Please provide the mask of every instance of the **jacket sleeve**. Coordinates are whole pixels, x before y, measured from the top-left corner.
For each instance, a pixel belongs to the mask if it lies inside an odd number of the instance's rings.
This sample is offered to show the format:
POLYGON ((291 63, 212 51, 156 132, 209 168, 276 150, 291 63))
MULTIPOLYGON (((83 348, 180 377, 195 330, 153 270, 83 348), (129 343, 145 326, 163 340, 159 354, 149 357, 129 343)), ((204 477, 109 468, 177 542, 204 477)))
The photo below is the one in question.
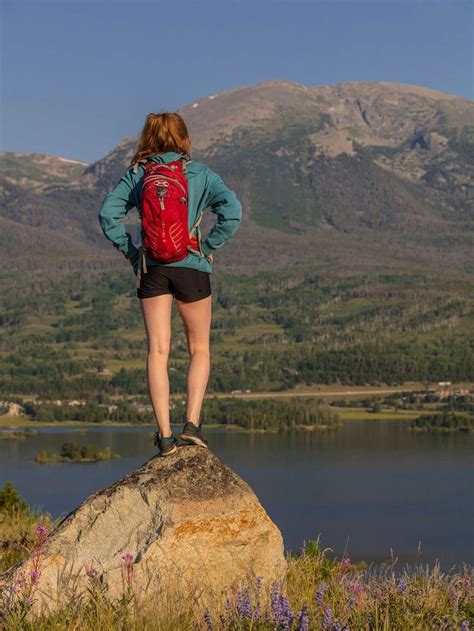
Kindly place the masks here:
POLYGON ((217 221, 210 230, 206 238, 201 245, 203 252, 208 256, 216 250, 224 245, 225 241, 234 235, 240 224, 242 213, 242 206, 234 191, 230 190, 224 183, 221 177, 209 168, 209 175, 208 192, 206 200, 205 207, 210 207, 213 213, 217 214, 217 221))
POLYGON ((123 255, 128 259, 132 258, 139 250, 133 244, 131 235, 126 231, 125 226, 122 220, 131 209, 136 206, 135 199, 135 186, 130 170, 127 170, 126 174, 122 176, 115 188, 105 196, 102 202, 98 216, 100 225, 104 234, 123 255))

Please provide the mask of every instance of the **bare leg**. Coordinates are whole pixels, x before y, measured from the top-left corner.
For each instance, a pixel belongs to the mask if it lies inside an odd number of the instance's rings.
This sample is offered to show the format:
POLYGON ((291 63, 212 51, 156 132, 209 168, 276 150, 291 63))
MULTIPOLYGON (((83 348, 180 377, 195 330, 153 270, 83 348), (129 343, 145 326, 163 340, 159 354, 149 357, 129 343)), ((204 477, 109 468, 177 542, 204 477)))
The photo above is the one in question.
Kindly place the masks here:
POLYGON ((144 320, 147 337, 147 362, 146 369, 148 386, 153 409, 161 437, 167 437, 171 435, 169 412, 169 390, 168 361, 170 349, 171 333, 171 316, 173 297, 171 293, 148 298, 140 299, 140 303, 144 320))
POLYGON ((189 303, 176 300, 177 307, 185 328, 190 359, 187 377, 187 419, 198 425, 204 396, 210 373, 210 332, 212 305, 212 296, 189 303))

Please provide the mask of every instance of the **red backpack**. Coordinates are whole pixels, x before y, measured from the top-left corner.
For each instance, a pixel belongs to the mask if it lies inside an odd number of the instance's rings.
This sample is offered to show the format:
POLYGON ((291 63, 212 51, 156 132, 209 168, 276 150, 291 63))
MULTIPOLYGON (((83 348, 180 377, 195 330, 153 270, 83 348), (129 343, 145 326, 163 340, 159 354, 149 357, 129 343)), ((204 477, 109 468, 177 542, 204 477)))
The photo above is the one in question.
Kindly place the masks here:
POLYGON ((183 157, 167 164, 150 161, 146 164, 140 201, 142 228, 142 242, 143 248, 150 257, 160 263, 166 263, 175 262, 183 259, 189 254, 189 245, 192 250, 199 250, 198 238, 193 234, 195 226, 188 232, 188 181, 186 176, 188 160, 183 157))
POLYGON ((160 263, 169 263, 178 261, 186 258, 190 251, 201 254, 200 243, 195 231, 202 217, 202 212, 189 232, 188 229, 188 181, 186 176, 187 164, 191 161, 184 158, 180 158, 167 164, 150 161, 146 163, 140 199, 140 208, 142 239, 140 262, 137 278, 137 286, 139 286, 141 275, 142 262, 146 274, 146 255, 160 263))

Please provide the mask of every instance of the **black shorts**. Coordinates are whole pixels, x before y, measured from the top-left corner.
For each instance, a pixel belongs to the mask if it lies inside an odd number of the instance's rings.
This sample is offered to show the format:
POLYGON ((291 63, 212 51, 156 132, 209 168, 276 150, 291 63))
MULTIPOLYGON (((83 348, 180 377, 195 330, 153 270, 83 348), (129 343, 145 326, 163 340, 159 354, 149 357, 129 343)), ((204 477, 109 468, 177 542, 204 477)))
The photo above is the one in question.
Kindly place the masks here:
POLYGON ((193 302, 208 297, 211 293, 210 273, 191 268, 162 265, 148 265, 147 273, 142 272, 140 286, 137 290, 137 297, 141 299, 166 294, 173 294, 178 300, 186 302, 193 302))

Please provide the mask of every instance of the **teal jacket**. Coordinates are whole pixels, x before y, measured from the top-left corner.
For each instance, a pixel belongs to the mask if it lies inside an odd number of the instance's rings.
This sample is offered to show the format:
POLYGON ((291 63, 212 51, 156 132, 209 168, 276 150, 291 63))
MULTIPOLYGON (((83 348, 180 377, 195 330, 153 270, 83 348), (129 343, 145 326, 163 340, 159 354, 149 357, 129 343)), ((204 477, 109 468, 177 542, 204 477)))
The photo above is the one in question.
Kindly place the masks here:
MULTIPOLYGON (((242 215, 242 206, 235 193, 226 186, 220 176, 203 163, 192 161, 187 166, 188 189, 188 229, 190 230, 202 212, 209 206, 218 219, 209 232, 205 240, 201 240, 199 225, 196 229, 203 255, 190 252, 185 259, 171 263, 166 263, 166 266, 187 267, 210 273, 212 272, 212 263, 208 257, 221 247, 238 229, 242 215)), ((131 235, 126 230, 122 220, 133 207, 139 208, 139 202, 144 173, 144 166, 140 164, 135 173, 131 166, 123 175, 114 189, 106 195, 102 202, 99 213, 99 223, 104 234, 127 259, 131 259, 139 251, 133 243, 131 235)), ((168 163, 185 155, 173 151, 151 156, 152 161, 168 163)), ((146 266, 158 265, 156 261, 146 256, 146 266)), ((139 265, 135 264, 135 273, 139 265)))

